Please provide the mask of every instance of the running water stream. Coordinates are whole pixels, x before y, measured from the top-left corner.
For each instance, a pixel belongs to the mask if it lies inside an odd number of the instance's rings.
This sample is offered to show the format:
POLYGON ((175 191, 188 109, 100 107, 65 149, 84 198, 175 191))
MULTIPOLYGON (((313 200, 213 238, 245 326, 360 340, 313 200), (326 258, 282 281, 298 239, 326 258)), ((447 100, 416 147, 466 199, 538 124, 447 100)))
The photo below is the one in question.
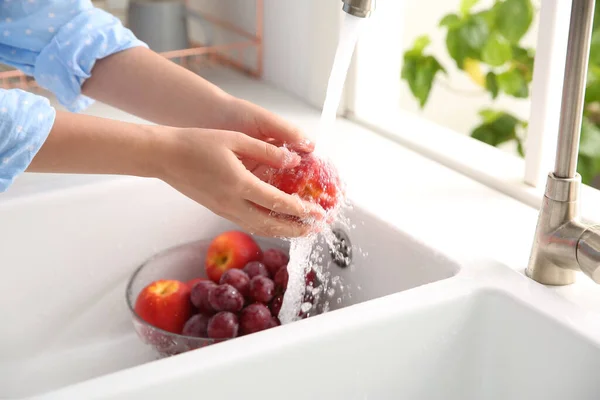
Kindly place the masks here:
MULTIPOLYGON (((328 143, 334 128, 338 108, 340 103, 347 74, 357 41, 365 20, 345 13, 340 33, 338 45, 328 83, 326 95, 319 125, 314 139, 316 146, 315 152, 326 158, 328 143)), ((306 287, 305 276, 312 268, 318 270, 321 266, 322 256, 317 253, 323 249, 315 248, 318 239, 317 234, 302 238, 292 239, 290 247, 290 259, 288 265, 289 280, 279 316, 282 324, 290 323, 298 319, 301 311, 305 312, 311 307, 311 303, 303 303, 305 291, 311 289, 306 287)), ((325 227, 322 234, 327 242, 331 243, 334 237, 329 228, 325 227)))

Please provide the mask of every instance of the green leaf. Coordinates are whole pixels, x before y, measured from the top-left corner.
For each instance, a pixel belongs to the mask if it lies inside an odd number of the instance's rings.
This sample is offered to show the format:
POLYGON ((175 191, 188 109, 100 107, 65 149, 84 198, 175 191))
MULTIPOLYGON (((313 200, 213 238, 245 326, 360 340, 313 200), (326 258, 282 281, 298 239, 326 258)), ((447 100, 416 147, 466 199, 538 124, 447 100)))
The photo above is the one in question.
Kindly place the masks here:
POLYGON ((438 72, 445 72, 445 70, 434 56, 430 56, 416 55, 410 52, 406 52, 404 57, 404 61, 401 73, 401 78, 407 81, 412 94, 419 100, 420 107, 423 108, 427 102, 435 77, 438 72))
POLYGON ((518 129, 526 126, 526 122, 519 119, 503 111, 499 111, 490 109, 483 109, 478 113, 482 118, 483 122, 471 132, 471 136, 476 139, 493 146, 498 146, 507 142, 516 141, 517 149, 520 155, 524 154, 523 145, 518 135, 518 129))
POLYGON ((459 69, 463 69, 464 62, 465 58, 469 58, 481 60, 481 52, 489 37, 489 29, 483 17, 479 16, 470 16, 457 25, 449 27, 446 38, 446 45, 449 53, 456 63, 459 69))
POLYGON ((484 113, 484 123, 474 129, 471 135, 474 138, 484 142, 493 146, 497 146, 504 143, 517 139, 517 128, 520 124, 521 121, 509 114, 504 112, 494 112, 491 110, 484 110, 479 114, 484 113), (489 120, 491 122, 485 122, 485 120, 489 120))
POLYGON ((492 99, 496 99, 499 93, 499 89, 496 75, 492 72, 489 72, 486 76, 486 89, 491 93, 492 99))
POLYGON ((514 139, 517 141, 517 150, 518 154, 522 157, 525 157, 525 153, 523 143, 521 139, 517 137, 517 138, 514 139))
POLYGON ((600 80, 593 80, 592 82, 587 85, 585 93, 585 102, 587 103, 596 102, 600 102, 600 80))
POLYGON ((490 32, 496 30, 496 19, 497 11, 501 3, 497 2, 491 8, 474 13, 474 15, 483 18, 487 24, 490 32))
POLYGON ((490 109, 483 109, 478 112, 478 115, 482 117, 484 123, 487 124, 493 123, 495 121, 501 116, 505 113, 503 112, 490 109))
POLYGON ((498 5, 496 16, 496 26, 502 35, 513 44, 517 44, 529 29, 533 19, 533 7, 530 0, 506 0, 498 5))
POLYGON ((416 38, 413 44, 413 47, 408 51, 412 54, 416 55, 420 55, 422 54, 424 49, 431 43, 431 39, 427 35, 423 35, 416 38))
POLYGON ((510 43, 500 35, 494 32, 489 38, 482 50, 482 61, 494 67, 498 67, 503 65, 512 58, 512 49, 510 43))
POLYGON ((590 45, 590 54, 589 63, 592 64, 596 65, 600 65, 600 30, 597 30, 593 32, 590 45))
POLYGON ((439 23, 439 27, 445 27, 443 26, 452 27, 459 25, 461 23, 461 19, 455 14, 446 14, 439 23))
POLYGON ((468 15, 471 9, 479 0, 463 0, 461 1, 460 10, 462 15, 464 16, 468 15))
POLYGON ((529 94, 528 84, 526 80, 521 71, 515 69, 511 69, 497 76, 498 85, 500 89, 507 94, 513 96, 517 98, 527 98, 529 94))
POLYGON ((580 145, 579 150, 579 154, 593 158, 600 158, 600 129, 588 119, 584 118, 582 121, 581 134, 580 145))
POLYGON ((512 49, 513 62, 514 62, 516 68, 520 70, 524 76, 527 82, 531 82, 533 75, 533 70, 535 53, 534 50, 522 48, 518 46, 513 46, 512 49))

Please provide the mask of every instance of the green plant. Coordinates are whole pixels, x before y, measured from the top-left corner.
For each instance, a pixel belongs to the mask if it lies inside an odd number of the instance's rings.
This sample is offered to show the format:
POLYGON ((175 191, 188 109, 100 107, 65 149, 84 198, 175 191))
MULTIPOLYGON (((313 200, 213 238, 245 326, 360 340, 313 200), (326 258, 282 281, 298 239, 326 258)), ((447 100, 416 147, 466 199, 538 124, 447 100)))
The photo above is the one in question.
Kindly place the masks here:
MULTIPOLYGON (((501 96, 525 99, 529 97, 535 53, 533 49, 523 47, 521 41, 530 28, 536 9, 531 0, 495 0, 493 6, 473 11, 479 0, 461 0, 459 12, 446 15, 439 21, 439 27, 446 30, 446 50, 460 71, 465 73, 494 100, 501 96)), ((578 170, 585 184, 590 184, 595 177, 600 174, 600 21, 600 15, 596 12, 594 24, 579 155, 578 170)), ((405 51, 401 75, 401 79, 405 80, 421 108, 425 107, 434 84, 440 75, 447 75, 447 70, 435 56, 426 52, 431 39, 426 34, 415 39, 413 47, 405 51)), ((511 142, 515 143, 519 155, 524 156, 523 142, 526 134, 527 122, 503 110, 483 109, 478 112, 482 122, 471 131, 471 136, 493 146, 511 142)))

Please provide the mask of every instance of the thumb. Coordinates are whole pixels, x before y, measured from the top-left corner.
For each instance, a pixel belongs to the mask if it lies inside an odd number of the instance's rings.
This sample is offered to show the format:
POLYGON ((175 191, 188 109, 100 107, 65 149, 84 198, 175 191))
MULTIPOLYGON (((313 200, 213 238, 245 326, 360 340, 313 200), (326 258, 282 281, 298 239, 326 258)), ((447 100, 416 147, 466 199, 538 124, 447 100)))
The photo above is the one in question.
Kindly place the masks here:
POLYGON ((241 157, 251 159, 260 163, 276 168, 292 168, 299 164, 300 160, 300 156, 284 147, 278 147, 274 145, 248 136, 240 133, 232 142, 231 149, 241 157))

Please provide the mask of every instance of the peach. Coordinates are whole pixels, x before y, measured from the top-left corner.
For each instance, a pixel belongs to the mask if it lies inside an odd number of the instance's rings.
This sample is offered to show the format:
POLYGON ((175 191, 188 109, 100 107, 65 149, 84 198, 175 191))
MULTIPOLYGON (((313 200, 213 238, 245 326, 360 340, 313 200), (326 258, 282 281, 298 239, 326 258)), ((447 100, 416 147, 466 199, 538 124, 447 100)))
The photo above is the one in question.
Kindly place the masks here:
POLYGON ((192 305, 190 301, 190 288, 186 283, 175 280, 159 280, 151 283, 143 289, 137 297, 134 309, 137 315, 146 322, 158 328, 172 333, 181 334, 186 321, 192 316, 192 305))
POLYGON ((281 169, 274 172, 270 183, 287 194, 296 194, 304 200, 319 204, 326 211, 336 208, 340 201, 342 194, 341 181, 335 166, 329 162, 311 153, 307 154, 300 154, 301 158, 300 164, 293 168, 285 169, 281 169))
POLYGON ((261 249, 251 236, 241 231, 229 231, 221 234, 214 238, 208 247, 205 263, 206 275, 214 282, 219 284, 222 274, 229 269, 243 269, 249 262, 261 260, 263 255, 261 249))

